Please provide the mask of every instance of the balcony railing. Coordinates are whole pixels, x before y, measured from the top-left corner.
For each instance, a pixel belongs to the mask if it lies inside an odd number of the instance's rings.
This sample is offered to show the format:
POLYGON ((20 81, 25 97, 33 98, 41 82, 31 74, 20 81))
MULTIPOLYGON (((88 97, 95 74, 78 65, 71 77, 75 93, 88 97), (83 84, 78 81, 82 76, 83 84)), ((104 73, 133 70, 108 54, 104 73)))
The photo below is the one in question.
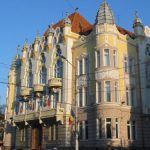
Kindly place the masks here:
POLYGON ((62 79, 60 78, 53 78, 48 81, 49 87, 61 87, 62 85, 62 79))
POLYGON ((64 112, 64 108, 62 108, 60 103, 56 102, 52 102, 49 98, 41 99, 37 98, 36 100, 30 100, 27 102, 19 102, 18 104, 19 108, 17 112, 14 116, 13 119, 14 117, 14 122, 20 122, 34 120, 47 118, 56 117, 57 120, 57 116, 62 116, 64 112))

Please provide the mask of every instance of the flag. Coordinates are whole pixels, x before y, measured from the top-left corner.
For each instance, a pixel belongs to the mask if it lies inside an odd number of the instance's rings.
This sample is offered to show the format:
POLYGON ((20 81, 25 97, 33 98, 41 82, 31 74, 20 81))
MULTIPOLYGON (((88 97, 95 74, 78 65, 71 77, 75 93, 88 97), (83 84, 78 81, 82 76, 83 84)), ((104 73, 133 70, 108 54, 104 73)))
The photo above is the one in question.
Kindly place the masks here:
POLYGON ((75 118, 75 114, 73 110, 71 109, 69 120, 69 125, 71 126, 73 123, 75 118))

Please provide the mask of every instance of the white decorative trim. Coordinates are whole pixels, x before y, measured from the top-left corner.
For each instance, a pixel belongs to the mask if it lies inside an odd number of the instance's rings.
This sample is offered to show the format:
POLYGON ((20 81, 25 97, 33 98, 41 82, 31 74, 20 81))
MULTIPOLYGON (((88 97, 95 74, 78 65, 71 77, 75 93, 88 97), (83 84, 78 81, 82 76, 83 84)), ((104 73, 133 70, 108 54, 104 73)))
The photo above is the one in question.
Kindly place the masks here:
POLYGON ((97 80, 101 80, 106 78, 113 79, 119 79, 119 72, 116 70, 109 70, 109 69, 105 71, 101 70, 96 71, 95 76, 96 81, 97 80))
POLYGON ((77 87, 83 86, 86 87, 87 85, 87 76, 86 75, 82 75, 78 77, 77 80, 77 87))

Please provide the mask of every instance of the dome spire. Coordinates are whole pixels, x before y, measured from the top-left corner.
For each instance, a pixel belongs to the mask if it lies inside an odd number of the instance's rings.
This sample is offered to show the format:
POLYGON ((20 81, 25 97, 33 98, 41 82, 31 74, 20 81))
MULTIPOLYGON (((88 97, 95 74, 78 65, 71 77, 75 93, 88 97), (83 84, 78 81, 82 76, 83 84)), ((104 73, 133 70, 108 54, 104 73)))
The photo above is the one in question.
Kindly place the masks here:
POLYGON ((135 11, 135 17, 133 27, 138 26, 136 25, 143 26, 142 22, 138 15, 138 13, 139 12, 135 11))
POLYGON ((103 1, 98 11, 96 18, 96 23, 98 24, 102 24, 106 23, 111 24, 115 24, 115 19, 113 13, 111 9, 107 3, 106 0, 103 0, 103 1))

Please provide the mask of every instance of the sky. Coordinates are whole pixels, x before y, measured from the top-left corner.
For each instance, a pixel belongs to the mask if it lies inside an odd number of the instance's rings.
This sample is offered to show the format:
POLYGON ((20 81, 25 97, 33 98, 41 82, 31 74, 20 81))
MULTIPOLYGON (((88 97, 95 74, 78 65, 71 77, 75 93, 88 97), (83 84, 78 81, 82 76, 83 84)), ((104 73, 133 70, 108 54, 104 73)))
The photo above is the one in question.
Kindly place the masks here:
MULTIPOLYGON (((7 85, 1 83, 2 82, 8 82, 8 74, 10 67, 11 63, 13 59, 17 53, 17 47, 19 44, 22 48, 26 38, 30 44, 33 42, 37 32, 39 32, 41 36, 47 28, 49 24, 54 23, 65 17, 66 12, 70 13, 70 14, 74 12, 75 8, 79 8, 79 13, 85 17, 90 23, 94 23, 97 12, 99 7, 103 0, 0 0, 0 99, 0 104, 6 104, 6 89, 7 85)), ((150 26, 150 9, 149 11, 150 4, 150 0, 106 0, 111 7, 114 13, 116 20, 116 24, 129 30, 133 31, 132 27, 135 14, 135 11, 137 11, 139 16, 142 20, 143 24, 150 26)))

